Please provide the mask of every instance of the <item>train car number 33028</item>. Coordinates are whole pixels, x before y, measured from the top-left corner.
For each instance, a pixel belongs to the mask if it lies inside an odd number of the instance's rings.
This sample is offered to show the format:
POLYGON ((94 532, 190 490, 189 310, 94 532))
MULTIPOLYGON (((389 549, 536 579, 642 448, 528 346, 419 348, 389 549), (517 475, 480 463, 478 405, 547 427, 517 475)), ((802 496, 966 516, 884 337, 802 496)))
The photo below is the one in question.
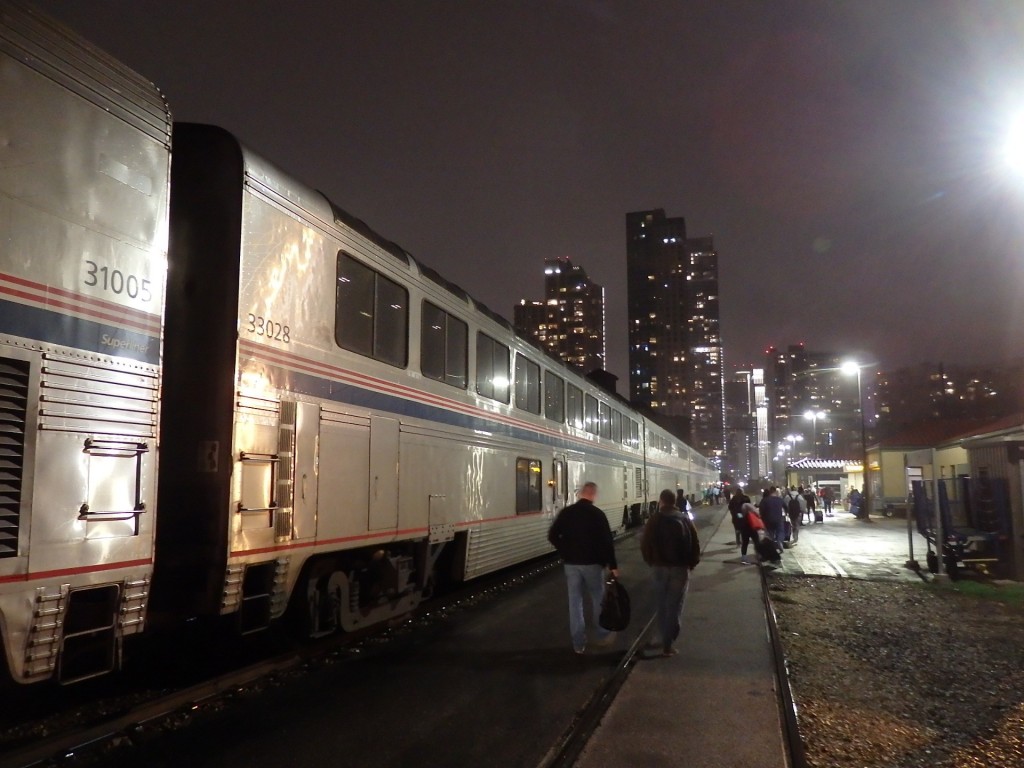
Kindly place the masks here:
POLYGON ((279 323, 264 317, 249 313, 247 317, 246 331, 252 334, 274 340, 290 343, 290 328, 288 325, 279 323))

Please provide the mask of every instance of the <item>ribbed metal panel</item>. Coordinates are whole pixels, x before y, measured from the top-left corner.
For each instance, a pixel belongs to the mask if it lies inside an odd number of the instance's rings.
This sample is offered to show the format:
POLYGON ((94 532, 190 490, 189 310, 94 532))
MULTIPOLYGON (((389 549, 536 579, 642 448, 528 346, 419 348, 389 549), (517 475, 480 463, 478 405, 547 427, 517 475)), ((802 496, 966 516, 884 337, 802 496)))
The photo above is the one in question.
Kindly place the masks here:
POLYGON ((473 578, 528 559, 546 554, 552 549, 546 537, 551 523, 550 518, 542 515, 533 516, 486 524, 470 529, 467 545, 466 578, 473 578))
POLYGON ((0 4, 0 51, 34 69, 168 146, 170 142, 171 117, 163 96, 154 85, 107 54, 84 40, 71 30, 27 4, 3 0, 0 4))
POLYGON ((45 357, 41 371, 40 394, 40 430, 86 432, 96 435, 112 435, 156 438, 158 379, 155 371, 133 372, 116 371, 87 362, 45 357))
POLYGON ((29 362, 0 357, 0 558, 15 557, 18 552, 20 525, 26 427, 29 362))
POLYGON ((1016 468, 1010 465, 1006 445, 1001 444, 996 446, 988 446, 969 449, 970 465, 975 475, 979 469, 986 469, 989 477, 1009 479, 1016 468))

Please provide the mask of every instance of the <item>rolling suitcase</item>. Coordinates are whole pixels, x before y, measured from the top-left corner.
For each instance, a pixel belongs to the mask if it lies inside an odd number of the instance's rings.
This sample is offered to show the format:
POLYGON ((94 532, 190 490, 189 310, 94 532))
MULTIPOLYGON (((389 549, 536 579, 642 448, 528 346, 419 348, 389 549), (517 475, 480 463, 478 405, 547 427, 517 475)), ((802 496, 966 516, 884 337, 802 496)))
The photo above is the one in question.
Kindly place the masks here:
POLYGON ((823 523, 823 512, 821 508, 816 507, 814 511, 814 519, 815 523, 823 523))
POLYGON ((779 547, 772 538, 759 532, 758 540, 755 546, 755 550, 763 561, 778 563, 781 559, 781 555, 779 547))

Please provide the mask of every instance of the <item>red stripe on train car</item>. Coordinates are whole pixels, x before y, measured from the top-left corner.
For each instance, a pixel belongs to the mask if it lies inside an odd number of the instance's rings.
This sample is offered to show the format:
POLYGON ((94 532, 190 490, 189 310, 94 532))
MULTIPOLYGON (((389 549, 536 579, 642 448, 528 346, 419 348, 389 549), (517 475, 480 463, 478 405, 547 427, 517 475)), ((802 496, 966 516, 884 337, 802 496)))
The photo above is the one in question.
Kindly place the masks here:
POLYGON ((71 568, 59 569, 6 576, 0 576, 0 583, 10 583, 36 581, 73 575, 81 575, 91 573, 101 573, 121 569, 134 568, 153 564, 153 558, 142 559, 71 568))
POLYGON ((254 549, 233 551, 229 553, 231 557, 292 550, 357 541, 368 541, 399 536, 427 533, 428 529, 424 528, 417 529, 389 530, 378 533, 319 540, 314 540, 254 549))
POLYGON ((0 292, 44 304, 78 312, 109 321, 115 321, 152 334, 159 334, 161 316, 59 288, 44 285, 6 274, 0 273, 0 281, 18 285, 36 292, 30 293, 12 288, 0 288, 0 292), (61 297, 67 301, 58 301, 54 296, 61 297))

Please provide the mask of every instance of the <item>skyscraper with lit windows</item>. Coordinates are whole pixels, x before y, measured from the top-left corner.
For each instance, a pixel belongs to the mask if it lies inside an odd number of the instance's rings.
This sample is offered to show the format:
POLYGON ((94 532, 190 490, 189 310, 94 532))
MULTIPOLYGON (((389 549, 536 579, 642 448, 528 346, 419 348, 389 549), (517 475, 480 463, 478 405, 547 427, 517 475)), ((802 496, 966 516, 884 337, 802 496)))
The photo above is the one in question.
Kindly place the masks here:
POLYGON ((589 279, 584 269, 567 258, 545 259, 545 297, 542 301, 522 299, 514 308, 514 327, 518 334, 535 342, 563 361, 585 374, 606 367, 604 288, 589 279))
POLYGON ((688 238, 684 217, 667 218, 663 209, 626 213, 630 388, 631 400, 679 424, 688 424, 689 443, 709 457, 721 456, 725 447, 723 359, 719 317, 718 258, 712 237, 688 238))

